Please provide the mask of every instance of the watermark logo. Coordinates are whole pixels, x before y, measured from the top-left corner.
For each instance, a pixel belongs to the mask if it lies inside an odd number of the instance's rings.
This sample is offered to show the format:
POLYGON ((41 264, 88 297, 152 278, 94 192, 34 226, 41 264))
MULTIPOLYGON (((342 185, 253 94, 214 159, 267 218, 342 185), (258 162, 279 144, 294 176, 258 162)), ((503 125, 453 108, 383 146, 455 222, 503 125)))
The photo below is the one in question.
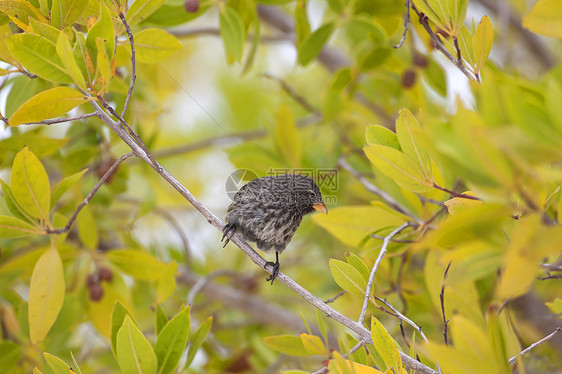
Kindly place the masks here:
POLYGON ((237 169, 229 175, 226 181, 225 186, 226 192, 228 197, 232 200, 241 187, 248 182, 254 179, 258 178, 258 175, 250 169, 237 169))

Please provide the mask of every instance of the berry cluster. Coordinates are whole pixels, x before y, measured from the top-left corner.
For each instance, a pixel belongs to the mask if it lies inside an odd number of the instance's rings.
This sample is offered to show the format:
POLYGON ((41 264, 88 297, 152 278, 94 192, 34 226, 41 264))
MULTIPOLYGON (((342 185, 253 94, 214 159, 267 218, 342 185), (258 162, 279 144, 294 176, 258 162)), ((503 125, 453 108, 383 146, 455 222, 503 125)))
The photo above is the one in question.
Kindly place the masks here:
POLYGON ((86 281, 86 285, 89 291, 89 296, 90 300, 95 301, 99 301, 102 299, 104 291, 100 283, 101 281, 111 282, 113 275, 112 270, 106 267, 102 266, 95 271, 87 276, 86 281))

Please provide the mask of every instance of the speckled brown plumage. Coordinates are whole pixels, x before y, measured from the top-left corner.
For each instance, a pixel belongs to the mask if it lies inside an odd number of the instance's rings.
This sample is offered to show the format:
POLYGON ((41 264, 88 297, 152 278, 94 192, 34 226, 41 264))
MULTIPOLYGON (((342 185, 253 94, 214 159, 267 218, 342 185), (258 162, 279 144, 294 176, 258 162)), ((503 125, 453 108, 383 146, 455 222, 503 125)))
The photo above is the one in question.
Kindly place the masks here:
POLYGON ((311 213, 316 210, 328 213, 320 191, 313 179, 303 175, 285 174, 278 176, 271 176, 254 179, 240 189, 234 197, 233 202, 228 208, 226 218, 226 224, 223 230, 226 245, 234 232, 240 235, 247 241, 255 242, 260 250, 266 251, 275 250, 277 263, 268 262, 273 268, 273 274, 267 280, 273 282, 279 270, 279 263, 278 254, 286 248, 300 224, 304 215, 311 213))

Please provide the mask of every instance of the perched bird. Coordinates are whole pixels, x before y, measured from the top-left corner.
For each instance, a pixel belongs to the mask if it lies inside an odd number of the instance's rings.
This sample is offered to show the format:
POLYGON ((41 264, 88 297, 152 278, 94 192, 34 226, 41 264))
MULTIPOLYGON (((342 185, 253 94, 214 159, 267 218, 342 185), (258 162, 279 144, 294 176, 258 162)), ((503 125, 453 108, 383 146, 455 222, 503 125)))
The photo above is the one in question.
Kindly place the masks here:
POLYGON ((227 210, 226 223, 223 229, 224 234, 221 241, 226 238, 225 247, 234 233, 240 234, 247 241, 255 242, 260 250, 265 251, 275 250, 276 256, 276 263, 267 261, 266 266, 273 266, 273 273, 266 279, 272 283, 279 273, 279 253, 285 249, 302 221, 303 216, 316 210, 327 214, 327 209, 320 191, 314 180, 307 176, 292 174, 286 174, 277 176, 270 176, 254 179, 242 187, 235 195, 232 203, 227 210))

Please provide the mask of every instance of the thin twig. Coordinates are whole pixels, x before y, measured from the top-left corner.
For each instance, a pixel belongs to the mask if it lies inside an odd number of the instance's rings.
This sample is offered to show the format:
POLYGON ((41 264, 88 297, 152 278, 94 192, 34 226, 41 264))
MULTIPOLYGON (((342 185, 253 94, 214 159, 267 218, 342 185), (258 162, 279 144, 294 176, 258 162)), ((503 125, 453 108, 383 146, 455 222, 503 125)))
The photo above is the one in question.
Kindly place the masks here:
MULTIPOLYGON (((358 343, 347 352, 341 356, 345 359, 350 355, 354 353, 364 346, 367 342, 365 340, 361 339, 360 339, 358 343)), ((324 367, 312 373, 313 374, 323 374, 328 373, 328 367, 324 367)))
POLYGON ((396 317, 404 321, 414 328, 419 334, 423 339, 425 342, 429 342, 427 338, 423 332, 421 326, 418 325, 408 318, 406 317, 401 313, 386 300, 386 298, 384 299, 375 296, 375 299, 383 303, 388 307, 394 312, 396 317))
POLYGON ((477 197, 474 196, 461 193, 458 193, 448 189, 440 186, 435 183, 433 183, 433 187, 437 189, 445 192, 448 193, 454 197, 463 198, 473 200, 481 201, 481 199, 477 197))
POLYGON ((407 0, 405 1, 406 13, 404 23, 404 28, 402 36, 399 43, 398 44, 393 46, 393 48, 401 48, 406 38, 406 35, 409 27, 410 21, 410 4, 411 0, 407 0))
POLYGON ((268 73, 263 73, 258 75, 274 81, 280 84, 281 88, 292 98, 306 110, 312 113, 316 114, 321 115, 321 111, 314 107, 306 98, 299 94, 288 84, 284 80, 280 78, 275 77, 268 73))
POLYGON ((549 340, 562 331, 562 327, 558 326, 553 332, 540 340, 532 344, 528 347, 516 355, 510 358, 508 361, 510 364, 514 364, 518 356, 522 356, 529 352, 540 345, 549 340))
POLYGON ((123 13, 120 13, 119 16, 126 30, 128 37, 131 49, 131 62, 132 68, 128 91, 124 105, 121 115, 124 118, 128 108, 129 103, 131 98, 136 78, 136 68, 135 51, 134 38, 131 30, 129 26, 123 13))
POLYGON ((28 125, 41 124, 45 125, 49 125, 67 122, 85 119, 98 116, 97 115, 97 113, 94 112, 72 117, 63 117, 48 119, 36 122, 32 122, 21 124, 18 126, 28 125))
POLYGON ((432 39, 437 49, 448 59, 468 78, 477 82, 480 82, 479 78, 467 69, 465 65, 449 52, 443 44, 439 37, 434 33, 430 26, 428 22, 428 17, 418 11, 414 4, 411 4, 411 7, 415 12, 418 15, 420 24, 421 24, 432 39))
POLYGON ((562 263, 548 264, 550 263, 541 263, 540 266, 548 270, 549 271, 562 271, 562 263))
POLYGON ((48 234, 60 234, 65 233, 69 231, 73 223, 76 219, 78 215, 85 205, 87 205, 98 190, 113 173, 122 162, 133 156, 133 152, 130 152, 124 155, 123 155, 117 160, 113 164, 102 177, 86 197, 79 205, 67 223, 63 228, 59 229, 47 229, 45 232, 48 234))
POLYGON ((397 228, 393 231, 384 239, 381 249, 373 267, 371 271, 365 292, 365 296, 363 304, 358 321, 358 323, 362 325, 364 321, 369 301, 369 297, 371 292, 372 286, 376 272, 385 254, 391 239, 402 231, 406 228, 413 225, 413 222, 408 221, 397 228))
POLYGON ((444 273, 443 277, 443 281, 441 289, 440 294, 439 293, 440 299, 441 309, 443 320, 444 325, 442 335, 443 333, 444 340, 446 347, 448 344, 448 325, 449 321, 446 317, 445 313, 445 309, 444 305, 445 305, 444 299, 445 289, 445 284, 452 261, 450 261, 444 273))
POLYGON ((539 280, 559 279, 561 279, 562 278, 562 274, 553 274, 547 273, 547 276, 541 277, 536 278, 539 280))
POLYGON ((386 203, 392 208, 402 214, 403 214, 420 224, 424 222, 411 213, 403 206, 386 192, 372 184, 369 180, 351 166, 344 157, 341 157, 338 162, 338 165, 353 175, 369 192, 373 193, 378 196, 386 203))
POLYGON ((347 293, 347 291, 343 290, 335 296, 324 301, 325 304, 328 304, 333 302, 337 299, 343 295, 347 293))

